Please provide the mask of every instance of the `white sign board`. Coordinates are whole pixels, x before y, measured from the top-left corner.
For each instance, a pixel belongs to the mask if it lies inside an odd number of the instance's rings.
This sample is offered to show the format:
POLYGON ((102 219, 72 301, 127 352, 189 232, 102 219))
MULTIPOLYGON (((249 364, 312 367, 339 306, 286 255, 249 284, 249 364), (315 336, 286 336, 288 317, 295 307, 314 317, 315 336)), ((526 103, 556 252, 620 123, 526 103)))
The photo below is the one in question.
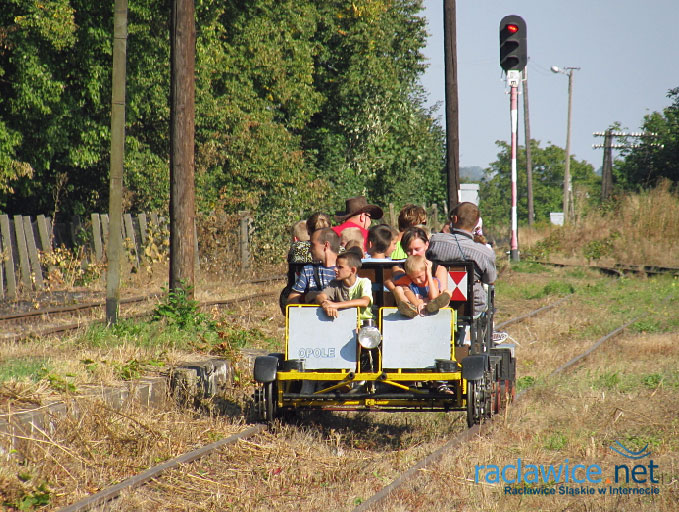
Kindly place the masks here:
POLYGON ((340 310, 337 318, 328 317, 320 307, 288 307, 288 336, 287 359, 304 359, 304 368, 308 370, 321 369, 347 369, 352 370, 356 369, 357 353, 357 308, 352 308, 340 310))
POLYGON ((470 202, 479 205, 479 193, 480 185, 476 183, 461 183, 459 191, 459 202, 470 202))
POLYGON ((449 308, 442 308, 436 315, 418 316, 411 319, 399 314, 397 308, 382 308, 383 358, 383 368, 393 369, 398 368, 425 368, 435 366, 435 359, 451 359, 451 347, 453 310, 449 308))
POLYGON ((556 225, 563 226, 564 222, 564 216, 563 212, 550 212, 550 220, 551 224, 556 225))

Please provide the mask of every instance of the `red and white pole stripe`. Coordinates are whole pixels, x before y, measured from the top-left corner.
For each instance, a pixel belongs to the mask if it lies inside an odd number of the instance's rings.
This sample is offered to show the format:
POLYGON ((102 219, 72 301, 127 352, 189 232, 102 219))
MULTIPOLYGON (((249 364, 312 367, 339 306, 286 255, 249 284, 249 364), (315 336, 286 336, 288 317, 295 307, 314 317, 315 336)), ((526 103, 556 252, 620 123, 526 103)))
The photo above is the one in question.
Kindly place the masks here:
POLYGON ((513 261, 519 261, 518 248, 518 232, 517 209, 517 142, 518 120, 518 86, 513 84, 510 88, 510 105, 511 127, 511 230, 510 259, 513 261))

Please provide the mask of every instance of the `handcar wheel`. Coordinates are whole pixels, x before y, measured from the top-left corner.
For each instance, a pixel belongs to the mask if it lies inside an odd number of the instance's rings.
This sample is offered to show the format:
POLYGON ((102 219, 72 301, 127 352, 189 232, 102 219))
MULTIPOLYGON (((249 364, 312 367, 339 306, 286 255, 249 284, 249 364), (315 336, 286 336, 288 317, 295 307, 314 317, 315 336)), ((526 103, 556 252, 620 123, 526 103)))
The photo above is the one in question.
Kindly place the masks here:
POLYGON ((275 387, 275 382, 268 382, 263 384, 262 405, 263 419, 268 422, 271 422, 275 418, 277 410, 276 404, 275 387))
POLYGON ((471 427, 475 424, 479 424, 482 416, 482 402, 481 398, 482 392, 480 388, 480 381, 470 380, 467 383, 467 419, 468 427, 471 427))
POLYGON ((483 418, 488 419, 492 418, 493 410, 493 401, 494 379, 491 373, 487 371, 484 375, 484 384, 482 393, 483 407, 481 413, 483 418))
POLYGON ((493 414, 498 414, 501 410, 502 403, 501 402, 501 385, 499 381, 494 380, 492 384, 493 393, 492 397, 493 405, 494 403, 493 410, 493 414))

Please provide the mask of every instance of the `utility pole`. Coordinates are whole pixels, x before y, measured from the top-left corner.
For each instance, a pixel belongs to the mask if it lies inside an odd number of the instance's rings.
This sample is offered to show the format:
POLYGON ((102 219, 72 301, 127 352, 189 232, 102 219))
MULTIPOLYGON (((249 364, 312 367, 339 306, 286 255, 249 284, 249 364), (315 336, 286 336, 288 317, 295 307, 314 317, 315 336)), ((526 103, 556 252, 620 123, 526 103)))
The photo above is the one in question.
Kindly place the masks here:
POLYGON ((456 44, 456 7, 455 0, 444 0, 444 45, 445 67, 445 94, 446 116, 446 167, 448 179, 448 210, 452 211, 459 201, 460 180, 459 175, 459 121, 457 71, 456 44))
POLYGON ((194 0, 173 0, 172 5, 170 34, 171 46, 171 84, 170 99, 171 107, 170 136, 171 140, 170 159, 170 269, 169 283, 171 290, 183 289, 189 297, 193 299, 195 274, 194 270, 195 244, 194 226, 195 222, 194 145, 195 125, 195 45, 196 40, 194 0))
POLYGON ((611 131, 609 128, 604 135, 604 151, 602 167, 602 177, 601 200, 603 203, 609 198, 612 192, 612 150, 611 131))
POLYGON ((111 145, 109 188, 109 238, 107 244, 107 283, 106 306, 106 322, 110 325, 116 323, 119 311, 121 262, 122 258, 122 189, 124 161, 125 115, 126 59, 127 17, 127 0, 115 0, 114 7, 113 64, 112 73, 111 145))
POLYGON ((563 194, 563 206, 564 222, 566 223, 570 221, 573 212, 570 211, 571 199, 570 153, 571 134, 572 118, 572 102, 573 84, 574 76, 573 71, 581 69, 578 67, 568 67, 560 68, 556 65, 551 67, 552 72, 566 74, 568 77, 568 104, 567 127, 567 134, 565 156, 563 194))
POLYGON ((523 71, 523 76, 522 80, 523 84, 523 100, 524 122, 525 143, 526 165, 527 191, 528 225, 532 226, 534 222, 533 186, 532 181, 532 167, 531 144, 529 113, 528 87, 527 74, 527 67, 525 67, 523 71))
MULTIPOLYGON (((599 137, 604 137, 604 144, 593 144, 592 148, 603 148, 604 152, 602 166, 602 177, 601 202, 608 200, 612 192, 613 186, 612 168, 613 162, 612 149, 627 149, 639 147, 643 144, 637 143, 631 143, 627 142, 628 137, 653 139, 659 137, 659 134, 654 132, 637 132, 629 133, 614 131, 610 128, 603 132, 594 132, 592 136, 599 137), (613 137, 622 139, 626 142, 620 143, 613 143, 613 137)), ((664 147, 663 144, 649 142, 645 144, 650 147, 664 147)))

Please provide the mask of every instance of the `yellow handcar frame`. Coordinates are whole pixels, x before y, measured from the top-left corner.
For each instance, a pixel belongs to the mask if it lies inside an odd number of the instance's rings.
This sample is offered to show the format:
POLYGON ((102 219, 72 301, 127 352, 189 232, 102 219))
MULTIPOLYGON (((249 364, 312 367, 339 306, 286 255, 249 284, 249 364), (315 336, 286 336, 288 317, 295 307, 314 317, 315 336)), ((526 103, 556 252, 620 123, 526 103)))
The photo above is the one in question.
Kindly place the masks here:
MULTIPOLYGON (((382 369, 382 344, 372 351, 378 356, 368 368, 364 362, 366 350, 357 342, 356 370, 339 369, 331 370, 278 369, 276 376, 275 394, 277 410, 317 409, 344 410, 446 410, 466 410, 467 381, 462 378, 461 368, 455 358, 454 338, 456 327, 456 310, 451 311, 450 365, 455 370, 434 368, 420 369, 404 368, 382 369), (435 390, 441 383, 449 387, 445 394, 435 390)), ((289 314, 286 314, 286 330, 285 361, 289 360, 289 314)), ((383 333, 383 315, 386 308, 379 308, 378 330, 383 333)), ((319 307, 312 305, 295 305, 287 307, 319 307)), ((357 316, 357 330, 361 328, 357 316)))

